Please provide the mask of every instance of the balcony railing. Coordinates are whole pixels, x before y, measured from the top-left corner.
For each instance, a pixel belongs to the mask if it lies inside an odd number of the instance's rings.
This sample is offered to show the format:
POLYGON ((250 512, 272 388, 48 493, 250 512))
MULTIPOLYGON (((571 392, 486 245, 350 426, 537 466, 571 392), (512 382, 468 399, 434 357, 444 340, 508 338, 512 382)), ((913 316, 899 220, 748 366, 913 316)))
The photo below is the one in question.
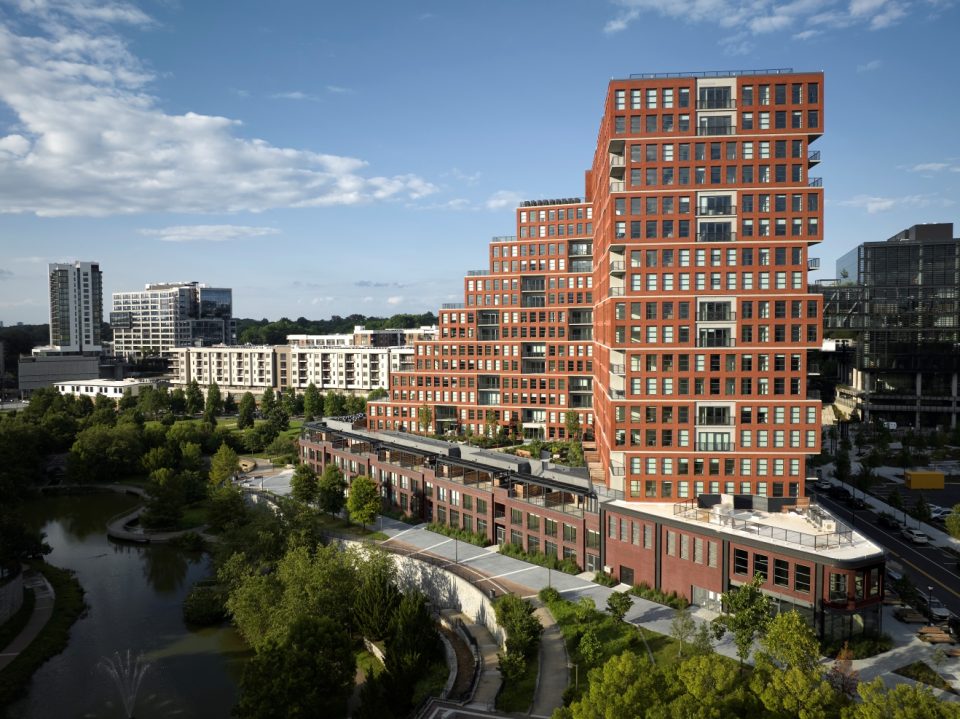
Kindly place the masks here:
POLYGON ((736 311, 724 310, 720 311, 716 310, 702 310, 698 312, 697 319, 700 321, 736 321, 736 311))
POLYGON ((466 274, 468 276, 481 276, 490 274, 490 270, 480 269, 475 270, 468 270, 466 274))
POLYGON ((822 177, 810 177, 808 180, 808 186, 813 187, 822 187, 823 183, 822 177))
POLYGON ((621 287, 609 287, 609 297, 621 297, 625 295, 625 288, 621 287))
POLYGON ((625 365, 621 364, 609 364, 609 370, 611 374, 619 376, 625 376, 625 365))
POLYGON ((494 236, 491 241, 495 243, 516 242, 516 236, 514 235, 512 236, 494 236))
POLYGON ((696 421, 696 426, 734 426, 734 421, 732 417, 720 418, 712 418, 698 417, 696 421))
POLYGON ((466 306, 462 302, 460 303, 444 303, 441 305, 441 309, 462 309, 466 306))
POLYGON ((697 207, 696 214, 699 216, 730 216, 736 214, 736 206, 732 204, 727 205, 715 206, 702 205, 697 207))
POLYGON ((610 181, 610 192, 623 192, 625 189, 625 183, 622 181, 610 181))
POLYGON ((817 163, 821 161, 821 150, 809 150, 808 153, 808 161, 811 163, 817 163))
POLYGON ((698 347, 734 347, 735 343, 734 338, 730 337, 731 338, 697 338, 696 345, 698 347))
POLYGON ((808 258, 808 270, 820 270, 820 258, 816 257, 808 258))
POLYGON ((610 272, 625 272, 625 261, 620 261, 614 260, 610 262, 610 272))
POLYGON ((610 167, 623 167, 625 164, 625 157, 618 155, 610 155, 610 167))
POLYGON ((730 231, 732 232, 720 232, 698 233, 696 237, 698 242, 730 242, 736 240, 736 232, 730 231))
POLYGON ((726 136, 736 134, 736 125, 722 125, 720 126, 697 126, 697 136, 726 136))
POLYGON ((733 450, 734 446, 732 442, 712 441, 698 441, 696 444, 697 451, 708 451, 706 452, 719 451, 728 452, 733 450))
POLYGON ((731 98, 725 100, 721 99, 717 99, 704 101, 698 101, 696 104, 697 109, 705 110, 728 109, 736 109, 736 101, 731 98))
POLYGON ((612 399, 616 400, 625 399, 625 391, 617 389, 610 388, 608 391, 608 396, 612 399))

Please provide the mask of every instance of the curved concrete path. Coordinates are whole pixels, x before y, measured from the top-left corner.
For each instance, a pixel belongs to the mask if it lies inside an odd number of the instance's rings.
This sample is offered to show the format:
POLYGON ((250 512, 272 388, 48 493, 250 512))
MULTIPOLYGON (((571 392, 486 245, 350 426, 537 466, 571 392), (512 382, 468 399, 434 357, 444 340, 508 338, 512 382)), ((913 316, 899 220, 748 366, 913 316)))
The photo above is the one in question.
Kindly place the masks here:
POLYGON ((555 709, 563 706, 563 694, 569 683, 569 665, 563 636, 548 608, 544 606, 537 609, 535 614, 544 628, 540 643, 539 660, 539 669, 533 704, 529 714, 534 717, 551 717, 555 709))
POLYGON ((52 616, 56 595, 51 585, 41 573, 31 569, 24 572, 24 586, 33 590, 35 599, 32 614, 27 623, 21 631, 0 654, 0 672, 31 644, 52 616))

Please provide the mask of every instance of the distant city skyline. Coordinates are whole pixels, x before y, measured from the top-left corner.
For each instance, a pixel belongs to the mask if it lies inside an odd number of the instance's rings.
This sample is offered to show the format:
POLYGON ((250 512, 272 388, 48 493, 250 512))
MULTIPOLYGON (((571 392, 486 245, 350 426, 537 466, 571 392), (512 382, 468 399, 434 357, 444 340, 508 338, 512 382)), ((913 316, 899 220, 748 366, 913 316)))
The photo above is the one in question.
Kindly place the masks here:
POLYGON ((296 3, 279 9, 252 1, 192 3, 9 0, 0 9, 0 134, 0 319, 7 325, 48 321, 47 263, 89 261, 101 264, 104 297, 153 282, 197 280, 234 289, 234 316, 261 318, 437 311, 441 303, 463 299, 462 275, 472 267, 485 267, 488 238, 514 232, 513 208, 520 200, 577 196, 592 158, 592 137, 606 80, 634 73, 787 67, 824 71, 828 107, 821 149, 826 203, 820 277, 832 277, 835 259, 860 243, 885 239, 918 222, 955 222, 960 181, 960 151, 951 149, 960 100, 945 84, 954 66, 951 31, 959 25, 957 4, 944 0, 865 0, 759 4, 732 0, 630 0, 463 4, 375 2, 351 7, 322 3, 296 3))

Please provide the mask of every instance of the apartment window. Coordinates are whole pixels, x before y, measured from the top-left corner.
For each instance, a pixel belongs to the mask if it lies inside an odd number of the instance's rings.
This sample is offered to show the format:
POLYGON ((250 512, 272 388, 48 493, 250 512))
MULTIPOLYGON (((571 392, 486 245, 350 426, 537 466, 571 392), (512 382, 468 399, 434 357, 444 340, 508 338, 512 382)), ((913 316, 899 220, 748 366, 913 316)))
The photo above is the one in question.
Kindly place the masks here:
POLYGON ((712 568, 717 568, 718 564, 718 547, 717 543, 710 541, 707 545, 707 565, 712 568))
POLYGON ((809 566, 798 564, 794 564, 794 587, 795 591, 803 593, 809 593, 811 584, 811 571, 809 566))
POLYGON ((754 575, 759 574, 762 576, 764 582, 768 581, 768 556, 761 554, 755 554, 753 563, 754 575))
POLYGON ((557 521, 549 518, 544 518, 544 531, 545 535, 550 536, 556 537, 558 525, 557 521))
POLYGON ((746 550, 740 549, 734 549, 734 574, 743 575, 747 575, 749 570, 748 554, 746 550))
POLYGON ((774 562, 774 584, 778 586, 789 587, 789 562, 785 560, 775 559, 774 562))

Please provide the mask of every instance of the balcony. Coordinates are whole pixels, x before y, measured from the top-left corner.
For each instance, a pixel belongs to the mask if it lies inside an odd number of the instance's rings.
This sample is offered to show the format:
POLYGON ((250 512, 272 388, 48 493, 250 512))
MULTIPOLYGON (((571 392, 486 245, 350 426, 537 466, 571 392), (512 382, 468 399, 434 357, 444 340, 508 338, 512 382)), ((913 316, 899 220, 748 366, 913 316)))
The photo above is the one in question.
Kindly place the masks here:
POLYGON ((697 216, 731 216, 736 215, 736 206, 732 204, 710 205, 702 205, 697 207, 696 212, 697 216))
POLYGON ((713 452, 715 451, 726 452, 733 451, 734 447, 733 443, 729 441, 697 441, 696 446, 697 451, 713 452))
POLYGON ((696 346, 699 347, 709 348, 714 347, 718 348, 723 347, 734 347, 735 343, 734 339, 730 337, 701 337, 697 337, 696 346))
POLYGON ((626 395, 624 390, 610 388, 608 391, 608 395, 610 399, 616 400, 620 400, 625 399, 626 395))
POLYGON ((468 270, 466 274, 468 276, 480 276, 489 275, 491 271, 482 269, 476 270, 468 270))
POLYGON ((699 110, 711 110, 736 109, 736 101, 730 97, 726 99, 716 99, 696 102, 696 108, 699 110))
POLYGON ((808 265, 808 270, 813 271, 820 269, 820 258, 816 257, 808 258, 807 267, 808 265))
POLYGON ((813 187, 823 187, 823 182, 822 177, 810 177, 808 180, 808 186, 813 187))
POLYGON ((621 192, 625 191, 625 182, 621 181, 610 181, 610 192, 621 192))
POLYGON ((721 322, 734 321, 736 320, 736 312, 728 309, 723 310, 699 310, 697 317, 698 321, 717 321, 721 322))
POLYGON ((609 372, 614 375, 619 376, 625 376, 625 365, 621 364, 610 364, 609 367, 609 372))
POLYGON ((449 310, 458 309, 464 309, 465 307, 464 303, 460 302, 461 303, 444 303, 441 305, 441 309, 449 310))
POLYGON ((620 155, 610 155, 610 167, 625 167, 625 160, 624 156, 620 155))
POLYGON ((610 262, 610 273, 617 273, 621 274, 625 272, 625 261, 620 261, 614 260, 610 262))
POLYGON ((736 240, 736 232, 732 231, 728 232, 714 232, 698 233, 696 237, 698 242, 730 242, 736 240))
POLYGON ((711 417, 699 416, 696 421, 696 427, 729 427, 734 425, 734 421, 732 417, 711 417))
POLYGON ((736 125, 720 125, 718 126, 697 126, 697 136, 727 136, 736 134, 736 125))
POLYGON ((821 150, 809 150, 808 153, 808 162, 810 166, 820 163, 821 159, 821 150))
POLYGON ((608 297, 621 297, 625 296, 625 287, 610 287, 608 297))

